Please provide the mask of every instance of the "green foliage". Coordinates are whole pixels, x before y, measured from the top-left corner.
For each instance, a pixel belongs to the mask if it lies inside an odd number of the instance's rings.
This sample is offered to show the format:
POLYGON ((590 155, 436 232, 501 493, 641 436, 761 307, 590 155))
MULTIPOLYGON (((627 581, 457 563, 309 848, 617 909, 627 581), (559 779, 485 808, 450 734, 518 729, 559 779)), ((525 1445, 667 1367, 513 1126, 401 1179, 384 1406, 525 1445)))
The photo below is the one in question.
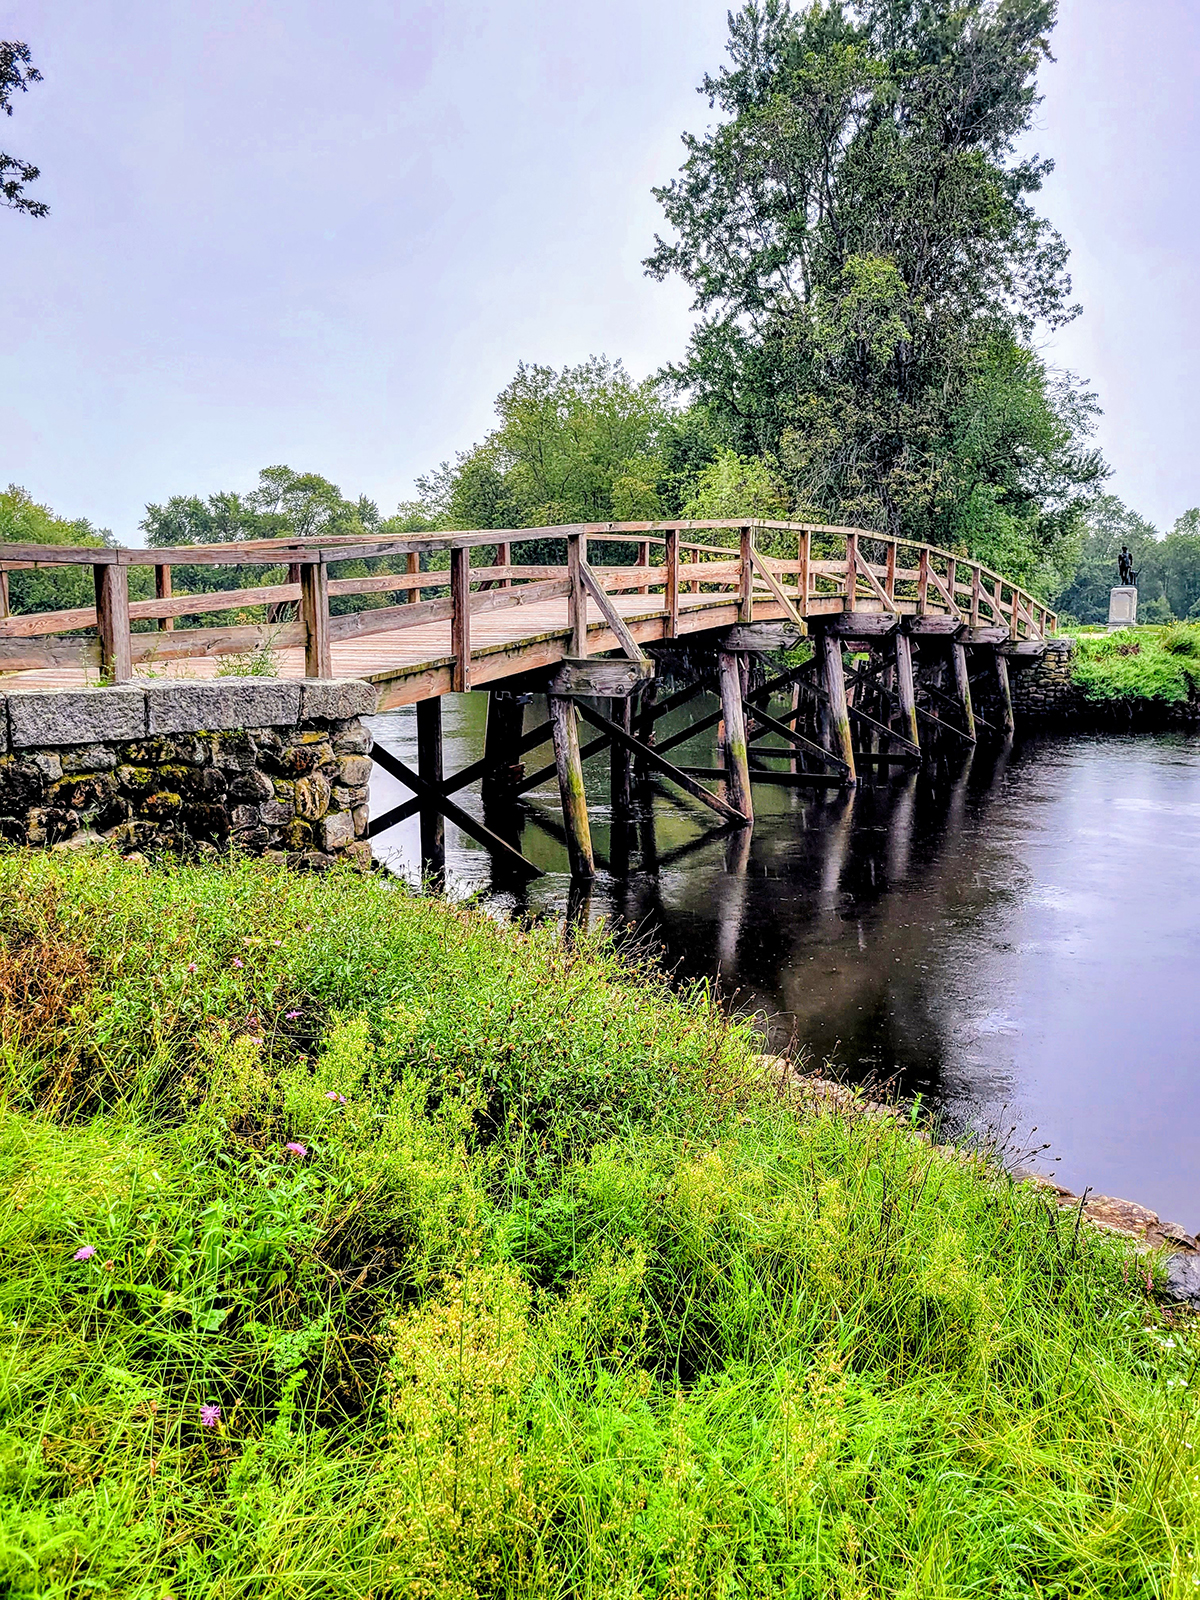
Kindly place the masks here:
POLYGON ((596 938, 561 939, 347 873, 307 880, 258 865, 160 868, 14 852, 0 856, 0 1344, 0 1587, 13 1596, 243 1597, 762 1596, 1070 1595, 1092 1600, 1189 1593, 1198 1573, 1192 1331, 1168 1326, 1147 1294, 1147 1265, 987 1166, 920 1142, 902 1122, 809 1111, 766 1089, 753 1063, 753 1032, 720 1016, 703 988, 676 993, 596 938))
MULTIPOLYGON (((11 483, 7 490, 0 493, 0 542, 91 546, 113 545, 114 541, 110 530, 95 528, 87 518, 69 520, 58 516, 46 505, 35 502, 26 490, 11 483)), ((92 569, 87 566, 64 566, 13 572, 9 576, 11 608, 17 613, 73 608, 94 604, 95 595, 92 569)), ((138 587, 136 580, 130 590, 134 593, 138 587)))
POLYGON ((741 516, 765 519, 786 519, 786 504, 783 492, 766 461, 760 458, 746 458, 729 449, 721 449, 713 461, 701 470, 697 478, 694 493, 683 509, 686 517, 700 519, 735 518, 741 516))
MULTIPOLYGON (((45 217, 49 211, 48 205, 25 194, 25 185, 34 181, 40 176, 39 168, 0 151, 0 204, 35 218, 45 217)), ((12 96, 15 91, 27 92, 29 84, 42 81, 42 74, 32 63, 28 44, 15 41, 0 41, 0 112, 12 117, 12 96)))
POLYGON ((1051 163, 1014 154, 1034 115, 1036 76, 1055 16, 1051 0, 974 0, 952 9, 867 0, 856 6, 825 0, 797 12, 783 0, 754 1, 730 17, 730 63, 701 87, 725 118, 705 136, 685 135, 686 157, 680 178, 655 192, 675 233, 646 262, 654 277, 678 274, 692 287, 700 314, 686 360, 671 370, 741 454, 768 456, 782 474, 795 516, 853 523, 963 549, 1046 591, 1069 573, 1080 509, 1105 468, 1086 442, 1096 405, 1072 379, 1052 378, 1029 345, 1035 324, 1070 320, 1065 244, 1030 204, 1051 163))
POLYGON ((1161 630, 1140 628, 1119 630, 1107 635, 1077 637, 1074 678, 1091 700, 1102 703, 1147 702, 1165 705, 1181 705, 1200 694, 1200 625, 1175 625, 1161 630))
POLYGON ((1155 528, 1113 496, 1100 497, 1087 514, 1085 535, 1074 574, 1059 594, 1059 608, 1086 623, 1107 621, 1110 589, 1118 583, 1117 556, 1123 544, 1132 554, 1139 596, 1138 619, 1144 623, 1169 622, 1175 618, 1196 620, 1200 615, 1200 509, 1184 511, 1165 538, 1160 538, 1155 528))

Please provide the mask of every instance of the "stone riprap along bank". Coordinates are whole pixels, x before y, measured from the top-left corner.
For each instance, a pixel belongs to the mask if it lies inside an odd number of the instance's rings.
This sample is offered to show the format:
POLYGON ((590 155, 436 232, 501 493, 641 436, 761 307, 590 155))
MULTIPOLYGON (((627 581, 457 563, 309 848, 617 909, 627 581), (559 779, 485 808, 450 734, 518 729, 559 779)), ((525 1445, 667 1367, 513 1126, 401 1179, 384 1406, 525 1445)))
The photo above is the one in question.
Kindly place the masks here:
POLYGON ((204 858, 233 848, 316 869, 344 859, 367 867, 372 859, 367 838, 371 735, 360 719, 376 710, 376 690, 364 681, 229 679, 203 682, 176 681, 69 691, 11 692, 0 697, 0 836, 9 843, 68 848, 104 841, 125 853, 170 851, 204 858))

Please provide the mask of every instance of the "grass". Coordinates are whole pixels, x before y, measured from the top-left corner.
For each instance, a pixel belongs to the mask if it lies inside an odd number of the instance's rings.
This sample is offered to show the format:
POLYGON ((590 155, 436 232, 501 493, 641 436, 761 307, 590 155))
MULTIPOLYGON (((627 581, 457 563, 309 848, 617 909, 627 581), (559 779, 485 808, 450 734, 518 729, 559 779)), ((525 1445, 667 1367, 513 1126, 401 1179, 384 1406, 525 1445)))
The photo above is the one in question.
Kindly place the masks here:
POLYGON ((755 1074, 753 1030, 721 1016, 704 988, 678 995, 600 941, 512 927, 376 879, 294 877, 258 866, 141 868, 105 858, 0 855, 0 1193, 0 1592, 50 1597, 567 1597, 1098 1597, 1192 1595, 1197 1584, 1196 1339, 1156 1311, 1144 1263, 993 1169, 936 1151, 899 1121, 797 1113, 755 1074))
POLYGON ((1200 694, 1200 625, 1179 623, 1160 628, 1123 629, 1112 633, 1076 636, 1074 681, 1082 687, 1089 701, 1111 705, 1143 703, 1163 707, 1183 706, 1200 694))

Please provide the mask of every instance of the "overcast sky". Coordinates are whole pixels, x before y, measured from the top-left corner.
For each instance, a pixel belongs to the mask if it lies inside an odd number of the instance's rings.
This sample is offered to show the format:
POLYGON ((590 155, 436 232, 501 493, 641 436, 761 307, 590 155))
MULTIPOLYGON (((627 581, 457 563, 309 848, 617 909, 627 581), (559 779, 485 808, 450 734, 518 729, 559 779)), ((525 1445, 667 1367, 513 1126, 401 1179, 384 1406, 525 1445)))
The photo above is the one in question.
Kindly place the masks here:
MULTIPOLYGON (((251 487, 261 466, 280 462, 328 475, 349 495, 368 492, 387 513, 412 492, 413 477, 481 436, 492 420, 491 402, 521 359, 560 365, 605 351, 641 377, 680 351, 691 323, 685 291, 645 279, 640 266, 659 220, 649 187, 676 171, 683 128, 702 129, 711 115, 694 86, 723 54, 726 5, 719 0, 615 0, 593 7, 553 0, 37 0, 0 0, 0 37, 28 41, 45 76, 0 124, 0 147, 43 168, 37 191, 53 208, 45 222, 0 211, 0 483, 16 481, 66 516, 86 515, 133 543, 144 504, 177 493, 251 487)), ((1200 499, 1197 294, 1200 16, 1199 0, 1064 0, 1036 145, 1058 161, 1043 206, 1068 239, 1082 317, 1051 346, 1050 359, 1089 378, 1105 409, 1100 435, 1119 495, 1163 528, 1200 499)))

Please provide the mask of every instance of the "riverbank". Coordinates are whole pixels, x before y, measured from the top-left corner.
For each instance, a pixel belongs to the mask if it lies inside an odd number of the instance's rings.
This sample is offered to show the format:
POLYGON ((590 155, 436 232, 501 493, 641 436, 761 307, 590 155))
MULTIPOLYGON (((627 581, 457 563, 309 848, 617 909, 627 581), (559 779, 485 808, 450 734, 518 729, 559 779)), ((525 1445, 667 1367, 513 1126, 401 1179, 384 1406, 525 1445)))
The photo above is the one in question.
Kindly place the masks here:
POLYGON ((1014 703, 1020 723, 1128 731, 1150 731, 1168 728, 1196 728, 1200 723, 1200 624, 1176 624, 1074 634, 1050 641, 1046 656, 1034 666, 1013 675, 1014 703))
POLYGON ((946 1161, 894 1117, 860 1118, 819 1103, 804 1111, 763 1077, 755 1030, 721 1015, 703 987, 678 994, 595 939, 565 945, 551 927, 521 928, 347 872, 305 879, 259 863, 187 868, 14 852, 1 857, 0 1038, 5 1076, 3 1282, 6 1357, 0 1582, 13 1594, 434 1596, 687 1593, 1155 1595, 1190 1591, 1197 1534, 1190 1391, 1195 1335, 1156 1306, 1153 1265, 982 1162, 946 1161))

